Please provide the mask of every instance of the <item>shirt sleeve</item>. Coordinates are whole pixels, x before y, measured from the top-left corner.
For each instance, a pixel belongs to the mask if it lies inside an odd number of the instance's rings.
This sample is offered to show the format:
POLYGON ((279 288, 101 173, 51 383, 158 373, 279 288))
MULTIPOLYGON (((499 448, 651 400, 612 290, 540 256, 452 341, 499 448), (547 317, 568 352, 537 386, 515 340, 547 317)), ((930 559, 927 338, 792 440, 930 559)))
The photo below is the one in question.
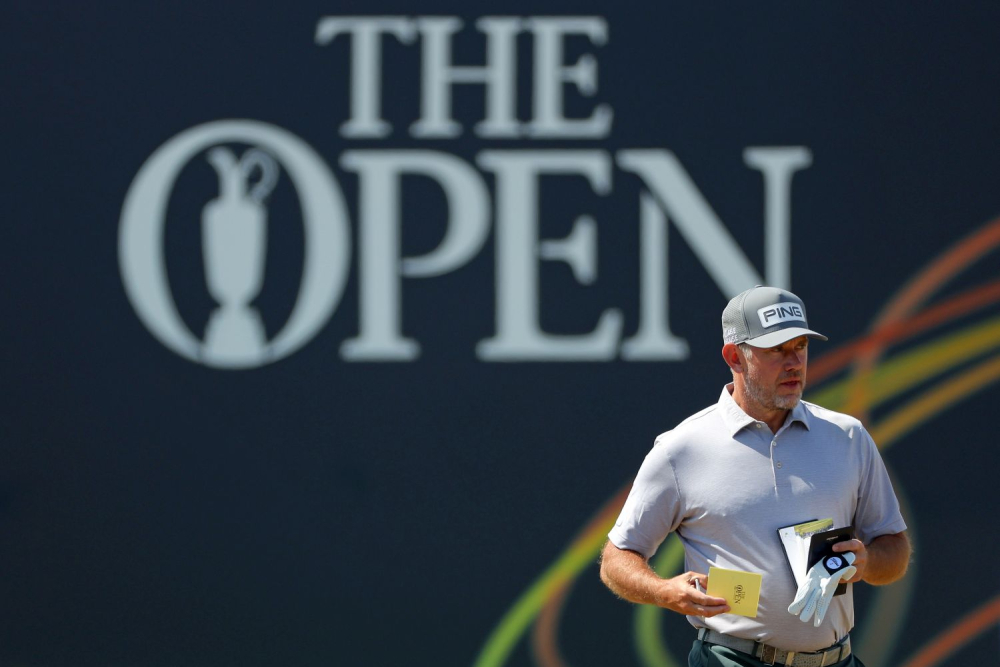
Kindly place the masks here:
POLYGON ((641 465, 623 508, 613 528, 609 534, 609 539, 616 547, 637 552, 646 558, 650 558, 669 534, 677 528, 680 523, 682 514, 677 482, 670 460, 669 447, 664 434, 659 437, 641 465))
POLYGON ((898 504, 889 476, 877 447, 868 432, 862 426, 859 430, 862 439, 863 463, 862 473, 858 491, 858 500, 854 520, 855 529, 858 538, 867 545, 873 539, 882 535, 900 533, 907 529, 898 504))

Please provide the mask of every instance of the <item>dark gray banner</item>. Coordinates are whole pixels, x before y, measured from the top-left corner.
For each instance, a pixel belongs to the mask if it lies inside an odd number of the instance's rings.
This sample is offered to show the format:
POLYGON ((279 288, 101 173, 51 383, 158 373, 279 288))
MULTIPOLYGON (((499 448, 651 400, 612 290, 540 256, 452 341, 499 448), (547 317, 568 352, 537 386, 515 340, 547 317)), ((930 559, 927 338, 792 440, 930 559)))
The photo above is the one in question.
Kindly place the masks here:
MULTIPOLYGON (((916 552, 909 577, 888 587, 856 586, 855 650, 869 667, 992 664, 997 653, 1000 598, 991 560, 1000 544, 992 519, 999 454, 987 425, 1000 376, 999 245, 1000 101, 995 6, 808 3, 714 6, 509 3, 428 3, 30 4, 7 7, 3 49, 3 226, 5 414, 0 473, 0 664, 24 667, 230 665, 683 666, 694 634, 682 616, 618 601, 598 581, 596 558, 635 472, 656 436, 714 401, 730 375, 721 357, 720 313, 730 297, 757 283, 786 287, 808 303, 810 325, 831 339, 812 346, 806 399, 864 420, 890 470, 916 552)), ((679 545, 670 537, 651 562, 666 577, 684 567, 679 545)))

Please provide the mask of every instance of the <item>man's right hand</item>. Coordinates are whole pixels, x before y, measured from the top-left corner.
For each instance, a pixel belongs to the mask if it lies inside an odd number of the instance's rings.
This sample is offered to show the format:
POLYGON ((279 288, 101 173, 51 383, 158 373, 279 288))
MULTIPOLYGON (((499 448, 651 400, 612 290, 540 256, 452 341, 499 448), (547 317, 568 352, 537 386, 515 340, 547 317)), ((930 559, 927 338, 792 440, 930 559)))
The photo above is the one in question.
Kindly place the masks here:
POLYGON ((688 572, 670 579, 663 579, 651 569, 646 558, 637 552, 619 548, 608 540, 603 550, 600 571, 602 581, 618 596, 635 603, 652 604, 686 615, 708 617, 731 611, 724 598, 711 597, 705 594, 708 581, 707 575, 693 572, 688 572))
POLYGON ((686 615, 706 617, 710 617, 730 611, 730 607, 724 598, 708 596, 704 591, 707 589, 708 576, 690 571, 669 579, 663 580, 663 588, 661 606, 686 615))

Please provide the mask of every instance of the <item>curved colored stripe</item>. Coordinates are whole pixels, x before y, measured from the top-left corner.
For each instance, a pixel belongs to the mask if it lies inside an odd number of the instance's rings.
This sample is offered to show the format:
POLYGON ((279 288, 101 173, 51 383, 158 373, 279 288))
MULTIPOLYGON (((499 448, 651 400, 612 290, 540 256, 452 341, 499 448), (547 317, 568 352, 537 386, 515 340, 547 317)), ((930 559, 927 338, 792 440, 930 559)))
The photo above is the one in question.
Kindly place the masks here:
MULTIPOLYGON (((866 339, 875 338, 875 345, 869 344, 852 351, 858 356, 844 410, 865 419, 872 399, 867 394, 871 374, 878 358, 891 340, 909 337, 906 331, 922 330, 996 300, 993 283, 950 299, 943 304, 927 309, 907 322, 903 322, 936 292, 950 278, 1000 244, 1000 217, 970 234, 933 261, 898 291, 876 318, 866 339)), ((932 415, 934 399, 922 401, 918 399, 890 416, 879 425, 886 427, 880 432, 873 432, 876 441, 887 447, 896 439, 932 415), (922 417, 915 413, 920 407, 930 408, 922 417)), ((959 399, 953 391, 950 401, 944 394, 940 396, 936 407, 941 410, 959 399)), ((882 663, 887 661, 888 650, 883 639, 878 640, 882 663)), ((886 593, 881 590, 876 599, 876 608, 889 601, 886 593)), ((839 361, 849 359, 844 351, 842 357, 828 361, 831 370, 837 367, 839 361)), ((908 595, 913 586, 913 576, 903 580, 908 595)), ((825 368, 809 369, 815 378, 817 369, 821 376, 825 368)), ((889 589, 888 595, 895 595, 894 587, 889 589)), ((903 604, 895 609, 906 609, 903 604)), ((924 396, 933 396, 932 391, 924 396)))
MULTIPOLYGON (((898 291, 877 317, 871 328, 873 332, 904 319, 930 298, 932 294, 952 277, 987 253, 1000 243, 1000 218, 997 218, 970 234, 934 260, 898 291)), ((867 422, 866 404, 867 376, 886 346, 882 345, 858 355, 855 365, 854 382, 850 388, 846 411, 867 422)))
POLYGON ((567 582, 553 593, 545 602, 535 622, 532 634, 532 648, 536 663, 541 667, 568 667, 561 653, 558 640, 558 628, 562 611, 575 580, 567 582))
MULTIPOLYGON (((886 449, 915 428, 952 406, 1000 379, 1000 355, 997 355, 959 375, 936 385, 888 415, 871 429, 871 435, 882 449, 886 449)), ((879 589, 871 610, 871 618, 895 619, 889 633, 883 629, 877 636, 867 631, 864 636, 867 641, 860 643, 859 650, 869 657, 872 664, 886 664, 891 648, 890 635, 896 635, 905 619, 897 611, 906 607, 917 579, 912 574, 895 585, 879 589)), ((911 525, 911 541, 916 544, 915 526, 911 525)), ((897 494, 901 495, 903 486, 896 484, 897 494)), ((912 363, 920 363, 918 358, 912 363)))
MULTIPOLYGON (((870 409, 928 379, 968 361, 1000 345, 1000 317, 982 322, 895 356, 881 363, 869 373, 865 408, 870 409)), ((848 399, 848 392, 852 379, 848 378, 815 392, 810 392, 810 401, 832 409, 843 411, 848 399)))
POLYGON ((474 667, 499 667, 503 665, 516 644, 537 615, 538 611, 553 592, 564 586, 580 571, 591 564, 604 541, 606 534, 613 525, 630 487, 628 485, 607 502, 596 517, 591 521, 558 560, 543 573, 515 603, 512 609, 507 612, 499 625, 488 638, 482 650, 473 663, 474 667))
POLYGON ((960 620, 921 649, 902 666, 904 667, 933 667, 968 642, 1000 620, 1000 594, 960 620))
MULTIPOLYGON (((914 589, 919 579, 919 560, 911 562, 906 577, 892 585, 879 587, 866 609, 864 622, 857 630, 856 650, 871 667, 889 666, 892 653, 908 619, 907 615, 898 610, 908 610, 914 589)), ((890 462, 884 461, 890 475, 900 506, 901 512, 907 523, 907 533, 912 545, 919 551, 920 536, 918 523, 903 485, 899 484, 890 462)))
MULTIPOLYGON (((567 667, 561 653, 558 640, 558 629, 562 610, 578 574, 588 563, 584 563, 582 567, 573 571, 571 576, 554 588, 548 597, 542 601, 540 610, 536 612, 537 616, 532 633, 532 648, 536 663, 542 667, 567 667)), ((595 549, 592 558, 600 551, 607 534, 613 525, 632 485, 627 484, 604 504, 597 514, 581 531, 581 537, 573 543, 595 549)), ((507 648, 508 652, 513 649, 513 643, 507 648)))
POLYGON ((900 289, 875 319, 875 328, 889 322, 904 319, 934 294, 937 288, 1000 244, 1000 218, 996 218, 966 236, 933 261, 900 289))
MULTIPOLYGON (((1000 379, 1000 354, 947 381, 934 386, 887 416, 872 428, 871 435, 885 449, 920 425, 943 411, 1000 379)), ((895 619, 889 633, 883 628, 877 637, 870 632, 865 632, 865 641, 860 644, 859 651, 871 658, 871 664, 885 664, 892 649, 888 634, 897 634, 905 620, 897 611, 906 607, 917 579, 912 574, 893 586, 879 589, 871 610, 871 619, 895 619)), ((968 639, 949 644, 949 652, 954 650, 968 639)), ((911 525, 911 541, 917 545, 915 526, 911 525)), ((903 487, 896 485, 898 495, 903 487)))
MULTIPOLYGON (((679 667, 663 642, 663 635, 660 624, 665 610, 652 605, 637 605, 634 614, 634 640, 637 654, 643 667, 679 667)), ((653 568, 661 577, 668 578, 681 572, 684 554, 682 542, 672 533, 652 564, 653 568)))
POLYGON ((889 415, 870 431, 874 440, 884 442, 883 448, 927 420, 954 404, 1000 379, 1000 354, 948 381, 940 383, 889 415))
MULTIPOLYGON (((958 243, 920 272, 893 297, 875 320, 871 330, 876 336, 891 332, 894 327, 901 331, 910 330, 922 330, 947 319, 952 319, 996 300, 993 291, 995 282, 951 298, 944 303, 925 310, 907 322, 902 321, 915 311, 944 283, 962 269, 974 262, 1000 243, 1000 218, 996 218, 958 243)), ((888 342, 880 340, 878 346, 865 348, 858 356, 847 406, 848 411, 856 406, 861 408, 857 416, 867 419, 866 391, 868 377, 888 342)), ((888 664, 888 656, 895 638, 890 639, 885 632, 864 634, 869 641, 860 643, 862 649, 876 648, 878 652, 870 654, 881 664, 888 664)), ((896 619, 889 632, 897 636, 903 621, 902 614, 884 614, 880 611, 897 593, 895 586, 876 595, 873 611, 879 611, 882 617, 896 619)), ((903 596, 908 599, 916 578, 911 576, 902 580, 903 596)), ((896 610, 907 609, 905 599, 897 601, 896 610)), ((886 447, 894 441, 894 437, 884 438, 877 434, 886 447)), ((919 419, 912 418, 912 408, 908 428, 915 427, 919 419)), ((907 413, 905 407, 896 413, 905 421, 907 413)), ((897 428, 896 437, 901 437, 904 431, 897 428)), ((897 337, 903 340, 910 335, 902 334, 897 337)), ((871 619, 866 627, 871 627, 873 623, 871 619)), ((910 536, 916 544, 915 534, 910 536)), ((910 523, 914 522, 911 514, 910 523)))
POLYGON ((994 303, 1000 301, 1000 279, 955 296, 920 313, 909 319, 884 326, 858 339, 839 346, 830 352, 809 363, 808 379, 814 383, 820 383, 829 376, 837 372, 853 361, 859 355, 871 352, 874 348, 891 343, 898 343, 922 333, 926 330, 994 303))

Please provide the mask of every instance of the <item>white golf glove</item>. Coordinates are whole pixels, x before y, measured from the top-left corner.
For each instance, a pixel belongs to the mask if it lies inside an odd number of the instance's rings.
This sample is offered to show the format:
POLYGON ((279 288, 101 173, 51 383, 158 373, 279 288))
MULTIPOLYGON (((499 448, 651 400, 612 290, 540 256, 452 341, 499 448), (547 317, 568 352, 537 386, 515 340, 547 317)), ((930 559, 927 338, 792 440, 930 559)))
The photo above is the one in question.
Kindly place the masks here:
POLYGON ((793 601, 788 608, 789 613, 800 616, 800 620, 807 623, 815 612, 814 626, 819 627, 826 613, 838 584, 843 580, 851 579, 858 570, 853 565, 855 554, 851 552, 844 552, 823 558, 808 571, 806 578, 801 584, 793 601))

